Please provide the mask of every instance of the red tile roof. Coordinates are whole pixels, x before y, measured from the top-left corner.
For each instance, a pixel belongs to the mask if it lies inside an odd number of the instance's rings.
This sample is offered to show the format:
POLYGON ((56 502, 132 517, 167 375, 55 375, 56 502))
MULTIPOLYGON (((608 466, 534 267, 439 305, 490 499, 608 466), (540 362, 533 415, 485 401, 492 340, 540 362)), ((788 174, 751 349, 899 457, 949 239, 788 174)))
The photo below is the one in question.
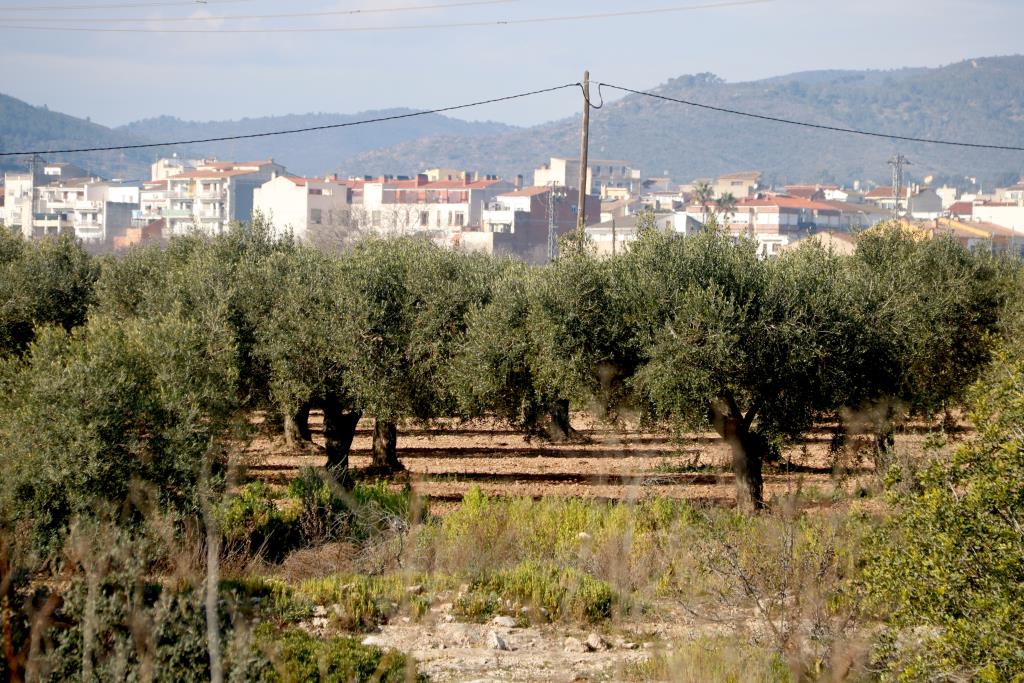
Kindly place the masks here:
POLYGON ((892 188, 884 187, 879 187, 871 190, 865 194, 865 198, 874 199, 881 199, 888 198, 890 199, 894 197, 892 190, 892 188))
POLYGON ((954 203, 949 207, 949 211, 953 214, 962 215, 973 215, 973 202, 959 201, 954 203))
POLYGON ((172 180, 185 179, 221 179, 244 175, 250 175, 256 172, 249 170, 223 170, 219 171, 209 170, 198 170, 179 174, 171 177, 172 180))

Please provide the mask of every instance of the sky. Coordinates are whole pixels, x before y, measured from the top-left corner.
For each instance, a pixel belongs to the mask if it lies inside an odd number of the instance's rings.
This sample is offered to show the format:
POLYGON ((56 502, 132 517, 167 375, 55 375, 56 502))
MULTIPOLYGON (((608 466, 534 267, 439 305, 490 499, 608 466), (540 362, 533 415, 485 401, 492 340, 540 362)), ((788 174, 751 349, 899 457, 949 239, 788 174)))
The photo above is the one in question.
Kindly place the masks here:
MULTIPOLYGON (((494 0, 469 4, 466 0, 209 0, 205 3, 176 0, 0 0, 0 93, 110 126, 161 115, 201 121, 313 112, 351 113, 393 107, 432 109, 579 81, 586 68, 593 79, 644 90, 686 73, 712 72, 733 83, 816 69, 888 69, 909 66, 937 66, 975 57, 1022 53, 1023 0, 764 0, 756 4, 709 7, 653 14, 545 23, 494 24, 559 16, 689 7, 722 3, 727 0, 494 0), (370 32, 169 34, 143 32, 136 29, 183 28, 260 29, 370 27, 388 29, 370 32), (398 11, 304 18, 168 21, 173 18, 388 9, 398 11), (58 32, 56 26, 129 28, 129 32, 58 32), (475 22, 480 26, 403 30, 392 27, 475 22), (71 11, 69 5, 135 5, 71 11), (46 30, 13 29, 12 24, 40 26, 46 30), (141 19, 133 24, 108 19, 141 19)), ((579 91, 566 91, 458 112, 460 118, 530 125, 567 116, 579 110, 579 91)))

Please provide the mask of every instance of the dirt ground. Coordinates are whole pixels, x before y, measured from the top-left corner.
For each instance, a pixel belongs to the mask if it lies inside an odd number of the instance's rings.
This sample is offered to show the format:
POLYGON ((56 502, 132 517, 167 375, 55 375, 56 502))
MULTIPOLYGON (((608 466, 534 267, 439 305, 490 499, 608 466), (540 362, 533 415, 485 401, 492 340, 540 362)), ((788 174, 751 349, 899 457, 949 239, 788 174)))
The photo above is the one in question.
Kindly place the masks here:
MULTIPOLYGON (((693 433, 678 439, 667 433, 653 433, 595 423, 583 415, 573 415, 573 425, 585 439, 584 443, 550 444, 487 421, 443 424, 428 428, 412 426, 399 430, 398 455, 416 492, 429 498, 433 512, 440 512, 458 502, 474 484, 487 494, 538 498, 546 496, 583 497, 614 500, 637 500, 654 497, 667 497, 725 506, 736 503, 729 448, 715 433, 693 433)), ((840 489, 848 494, 873 483, 873 459, 847 451, 837 455, 830 450, 835 426, 825 424, 783 451, 782 462, 766 467, 764 479, 767 499, 802 490, 811 499, 829 500, 840 489)), ((284 483, 303 467, 324 465, 324 457, 318 449, 302 452, 289 451, 280 438, 259 437, 247 449, 251 475, 273 483, 284 483)), ((372 421, 361 421, 352 448, 351 465, 357 478, 371 461, 372 421)), ((902 452, 920 450, 931 426, 914 423, 896 437, 902 452)), ((311 421, 315 444, 322 445, 322 417, 314 412, 311 421)))
MULTIPOLYGON (((736 503, 728 446, 714 433, 687 434, 684 438, 592 423, 585 415, 573 415, 573 424, 585 442, 558 445, 536 440, 489 421, 442 424, 427 428, 409 425, 399 430, 398 455, 408 472, 391 481, 409 481, 417 493, 428 498, 431 512, 439 515, 454 508, 473 485, 489 494, 520 497, 573 496, 629 501, 661 496, 727 507, 736 503)), ((644 615, 607 624, 597 634, 562 623, 518 628, 493 624, 460 623, 451 616, 449 604, 435 605, 426 619, 416 624, 401 618, 365 638, 367 643, 404 651, 417 661, 419 670, 435 681, 604 681, 637 680, 638 665, 658 654, 670 654, 672 645, 725 635, 719 614, 703 622, 677 605, 659 605, 644 615), (587 638, 603 638, 603 647, 586 648, 587 638), (506 647, 494 646, 496 634, 506 647)), ((877 487, 872 458, 849 452, 832 453, 834 425, 823 425, 783 451, 782 462, 765 468, 765 491, 768 499, 801 491, 806 506, 823 510, 847 504, 861 488, 877 487)), ((280 437, 261 436, 247 448, 251 476, 276 484, 284 484, 303 467, 324 465, 321 415, 314 414, 311 424, 317 446, 304 452, 289 451, 280 437)), ((351 462, 356 477, 364 476, 370 461, 373 422, 362 421, 354 441, 351 462)), ((898 451, 913 457, 921 453, 933 425, 912 424, 897 435, 898 451)), ((317 574, 326 569, 297 556, 288 560, 317 574)), ((750 615, 732 614, 728 622, 745 622, 750 615)))

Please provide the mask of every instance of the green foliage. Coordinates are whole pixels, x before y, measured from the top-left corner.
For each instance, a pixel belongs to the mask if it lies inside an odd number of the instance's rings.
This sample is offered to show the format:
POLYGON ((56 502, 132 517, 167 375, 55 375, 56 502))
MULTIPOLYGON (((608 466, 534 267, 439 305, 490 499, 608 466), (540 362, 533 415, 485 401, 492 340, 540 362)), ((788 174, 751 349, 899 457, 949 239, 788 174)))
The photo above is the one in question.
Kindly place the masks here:
POLYGON ((859 377, 860 392, 898 401, 915 413, 932 415, 961 400, 990 357, 992 335, 998 328, 1000 313, 1009 291, 1005 268, 984 252, 968 252, 950 238, 918 240, 899 225, 881 225, 861 235, 852 265, 855 275, 851 283, 865 307, 865 329, 875 335, 875 371, 859 377))
POLYGON ((896 499, 897 509, 880 533, 865 574, 865 587, 875 606, 894 628, 879 657, 905 681, 926 678, 972 678, 985 681, 1014 680, 1024 668, 1024 540, 1024 441, 1020 428, 1024 419, 1024 359, 1017 337, 1000 353, 970 396, 971 417, 980 434, 958 450, 951 460, 936 460, 896 499))
POLYGON ((405 417, 425 419, 453 414, 456 402, 444 372, 466 327, 466 316, 489 301, 495 263, 483 256, 468 256, 441 249, 419 239, 363 241, 343 262, 344 273, 342 295, 346 311, 343 333, 354 342, 347 347, 348 383, 360 409, 384 421, 393 422, 405 417))
POLYGON ((370 631, 387 622, 400 613, 404 612, 417 619, 423 616, 429 608, 429 602, 423 596, 407 592, 408 578, 396 575, 376 576, 354 575, 340 575, 321 579, 314 579, 303 582, 298 589, 299 594, 318 604, 331 606, 328 612, 337 628, 347 631, 370 631))
POLYGON ((41 326, 58 325, 69 330, 84 323, 87 311, 93 300, 93 286, 99 272, 97 264, 71 236, 26 242, 4 230, 0 230, 0 356, 23 352, 41 326))
POLYGON ((668 654, 660 654, 625 666, 623 680, 647 681, 656 680, 671 683, 702 683, 706 681, 720 681, 724 683, 792 683, 798 680, 782 657, 776 652, 747 643, 724 638, 718 639, 703 638, 695 641, 681 643, 668 654))
POLYGON ((217 444, 234 426, 237 373, 231 360, 235 348, 227 330, 202 327, 174 315, 155 315, 147 320, 118 321, 98 316, 71 333, 47 327, 27 351, 24 361, 10 361, 0 375, 0 467, 6 484, 0 491, 0 513, 5 524, 30 526, 40 549, 55 546, 73 516, 88 513, 105 503, 115 506, 141 505, 140 495, 146 487, 153 487, 160 508, 192 516, 200 510, 200 487, 205 463, 211 462, 214 487, 222 458, 217 444))
POLYGON ((627 610, 628 606, 609 584, 577 570, 548 563, 527 561, 509 570, 489 574, 473 582, 468 592, 455 600, 454 609, 463 616, 476 620, 483 621, 499 613, 520 617, 524 608, 533 616, 544 615, 551 619, 571 619, 584 622, 599 622, 610 618, 618 612, 627 610))
POLYGON ((334 683, 348 683, 352 681, 375 681, 381 683, 404 683, 408 681, 425 681, 426 677, 416 674, 412 664, 404 655, 394 651, 385 652, 379 648, 361 645, 358 640, 346 637, 338 637, 325 641, 317 640, 301 629, 292 629, 279 634, 262 628, 259 633, 263 649, 276 666, 255 680, 262 681, 281 681, 287 683, 316 680, 334 683))

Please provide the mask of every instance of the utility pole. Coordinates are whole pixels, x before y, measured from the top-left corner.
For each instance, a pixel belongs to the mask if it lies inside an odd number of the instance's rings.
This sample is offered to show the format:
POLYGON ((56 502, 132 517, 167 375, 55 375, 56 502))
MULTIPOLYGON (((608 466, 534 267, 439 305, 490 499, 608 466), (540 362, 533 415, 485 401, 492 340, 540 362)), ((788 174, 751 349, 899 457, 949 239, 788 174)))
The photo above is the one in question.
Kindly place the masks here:
POLYGON ((614 257, 616 254, 617 241, 616 228, 616 218, 613 212, 612 219, 612 225, 611 229, 612 241, 612 256, 614 257))
POLYGON ((584 100, 581 136, 581 145, 577 218, 577 240, 580 246, 584 244, 586 221, 586 200, 587 192, 589 137, 590 107, 590 78, 588 69, 584 74, 582 83, 584 100))
POLYGON ((894 218, 898 221, 901 217, 900 202, 904 184, 904 167, 912 164, 903 154, 898 154, 887 163, 893 168, 892 185, 894 201, 894 218))

